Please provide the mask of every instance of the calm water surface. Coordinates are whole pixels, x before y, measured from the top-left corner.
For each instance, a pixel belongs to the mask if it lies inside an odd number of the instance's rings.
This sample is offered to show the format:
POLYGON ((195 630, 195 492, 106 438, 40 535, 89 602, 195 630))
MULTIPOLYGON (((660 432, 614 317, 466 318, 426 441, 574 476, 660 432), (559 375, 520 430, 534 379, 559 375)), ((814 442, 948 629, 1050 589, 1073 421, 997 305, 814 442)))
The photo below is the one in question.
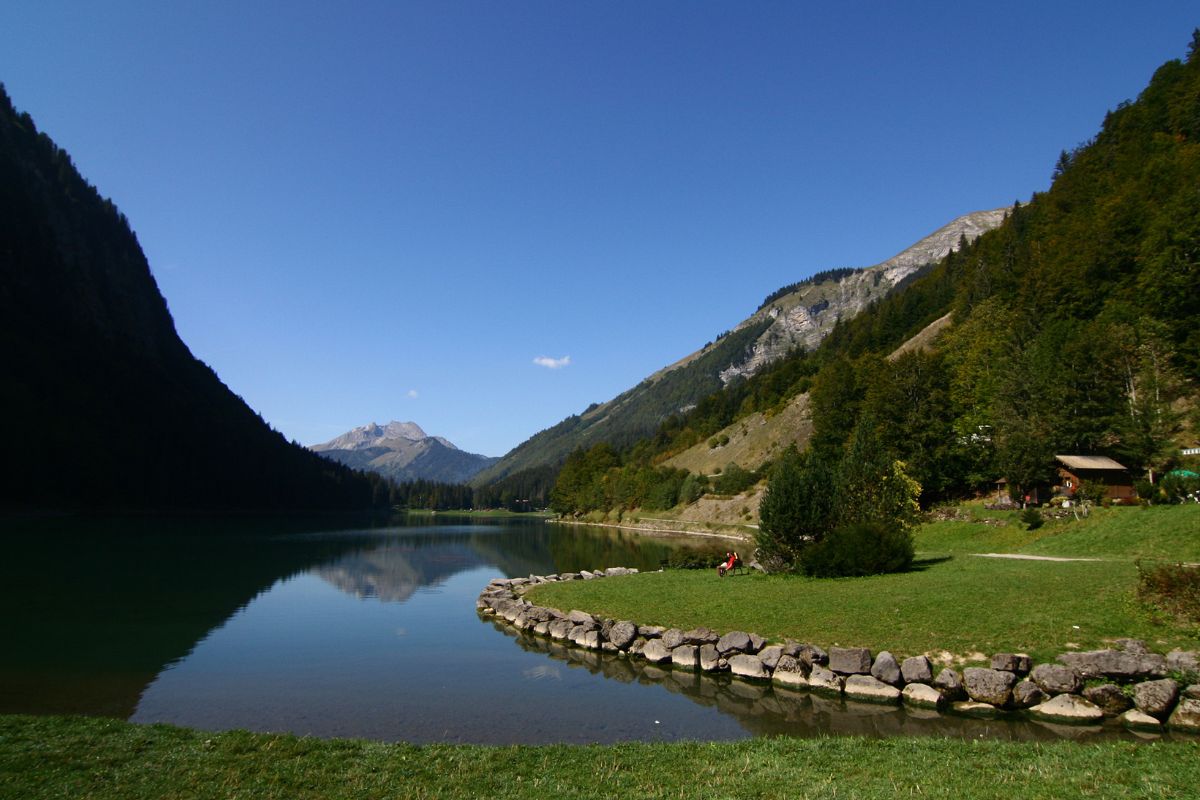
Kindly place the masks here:
POLYGON ((521 743, 646 741, 688 739, 728 740, 758 735, 928 735, 1031 739, 1129 735, 1013 721, 980 721, 834 701, 569 649, 477 616, 473 601, 490 578, 625 566, 654 569, 677 548, 718 549, 721 544, 672 542, 613 531, 548 525, 534 519, 458 525, 439 519, 436 524, 371 526, 289 521, 5 522, 7 555, 0 573, 7 609, 0 669, 0 713, 87 713, 215 730, 232 728, 419 742, 521 743))

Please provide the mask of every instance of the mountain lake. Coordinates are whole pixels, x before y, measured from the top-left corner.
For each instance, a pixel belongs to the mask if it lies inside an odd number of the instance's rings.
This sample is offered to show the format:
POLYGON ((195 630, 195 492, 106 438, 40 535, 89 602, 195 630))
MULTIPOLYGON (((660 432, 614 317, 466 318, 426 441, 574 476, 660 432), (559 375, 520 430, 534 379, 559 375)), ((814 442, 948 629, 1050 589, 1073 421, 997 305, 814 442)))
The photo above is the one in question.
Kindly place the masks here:
MULTIPOLYGON (((478 615, 474 599, 491 578, 548 574, 618 566, 657 569, 675 550, 724 551, 723 540, 649 538, 616 530, 548 524, 534 517, 479 521, 439 514, 419 521, 347 524, 345 520, 254 519, 5 520, 7 555, 0 570, 6 609, 0 672, 0 713, 103 715, 143 723, 168 723, 207 730, 242 729, 388 741, 511 744, 738 739, 770 735, 913 735, 1038 740, 1083 736, 1082 730, 1024 720, 982 720, 832 700, 731 679, 655 667, 638 660, 561 647, 478 615)), ((1088 739, 1134 736, 1109 726, 1088 739)))

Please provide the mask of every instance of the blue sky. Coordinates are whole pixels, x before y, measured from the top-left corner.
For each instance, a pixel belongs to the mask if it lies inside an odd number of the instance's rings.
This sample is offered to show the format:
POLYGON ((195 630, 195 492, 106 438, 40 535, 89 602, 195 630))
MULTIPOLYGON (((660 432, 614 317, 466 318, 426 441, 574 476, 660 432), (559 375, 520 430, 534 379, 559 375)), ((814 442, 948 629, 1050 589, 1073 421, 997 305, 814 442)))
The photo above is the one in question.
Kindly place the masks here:
POLYGON ((471 451, 497 455, 592 402, 608 399, 746 318, 770 291, 826 268, 876 264, 961 213, 1004 205, 1046 188, 1058 153, 1093 136, 1108 109, 1137 95, 1159 63, 1183 56, 1200 14, 1195 2, 826 3, 592 2, 18 2, 0 7, 0 76, 14 102, 70 153, 81 172, 130 217, 185 342, 278 430, 305 444, 320 442, 367 421, 411 420, 471 451))

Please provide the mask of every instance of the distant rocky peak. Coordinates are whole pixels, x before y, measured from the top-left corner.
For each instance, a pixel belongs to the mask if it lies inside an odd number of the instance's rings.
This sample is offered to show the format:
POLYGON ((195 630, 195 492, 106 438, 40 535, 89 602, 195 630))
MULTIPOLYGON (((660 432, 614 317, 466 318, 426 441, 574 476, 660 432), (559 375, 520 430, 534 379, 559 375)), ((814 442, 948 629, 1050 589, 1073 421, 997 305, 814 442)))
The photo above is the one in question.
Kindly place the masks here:
POLYGON ((382 442, 393 440, 406 440, 412 442, 418 442, 428 438, 425 432, 414 422, 400 422, 394 420, 382 426, 374 422, 358 427, 326 443, 314 446, 313 449, 320 451, 327 450, 359 450, 377 446, 382 442))

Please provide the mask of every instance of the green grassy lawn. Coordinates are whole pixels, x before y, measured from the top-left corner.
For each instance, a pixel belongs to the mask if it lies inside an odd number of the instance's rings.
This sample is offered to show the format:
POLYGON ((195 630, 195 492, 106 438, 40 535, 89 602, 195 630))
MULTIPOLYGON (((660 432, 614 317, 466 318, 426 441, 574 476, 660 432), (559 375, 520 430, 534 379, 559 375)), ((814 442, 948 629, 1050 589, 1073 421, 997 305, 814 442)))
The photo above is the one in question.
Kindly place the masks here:
POLYGON ((902 656, 946 650, 959 656, 1011 651, 1028 653, 1038 661, 1051 660, 1064 650, 1098 648, 1118 637, 1144 638, 1155 650, 1200 648, 1200 631, 1196 626, 1158 617, 1136 600, 1136 557, 1200 560, 1200 507, 1096 510, 1088 521, 1054 522, 1030 533, 1017 523, 999 527, 963 522, 931 523, 917 533, 919 560, 916 570, 901 574, 835 580, 752 573, 719 579, 710 571, 671 571, 614 579, 541 585, 527 595, 532 601, 566 610, 577 608, 610 617, 680 628, 706 626, 718 631, 747 630, 777 640, 788 638, 824 645, 864 646, 902 656), (979 558, 975 552, 1017 552, 1104 559, 1092 562, 1058 562, 979 558))
POLYGON ((1031 744, 928 738, 861 739, 857 738, 759 739, 733 743, 625 744, 609 746, 498 747, 388 744, 240 732, 215 733, 88 718, 0 717, 0 798, 46 798, 330 798, 611 798, 888 798, 914 796, 933 798, 1177 798, 1193 796, 1200 781, 1200 742, 1031 744))

